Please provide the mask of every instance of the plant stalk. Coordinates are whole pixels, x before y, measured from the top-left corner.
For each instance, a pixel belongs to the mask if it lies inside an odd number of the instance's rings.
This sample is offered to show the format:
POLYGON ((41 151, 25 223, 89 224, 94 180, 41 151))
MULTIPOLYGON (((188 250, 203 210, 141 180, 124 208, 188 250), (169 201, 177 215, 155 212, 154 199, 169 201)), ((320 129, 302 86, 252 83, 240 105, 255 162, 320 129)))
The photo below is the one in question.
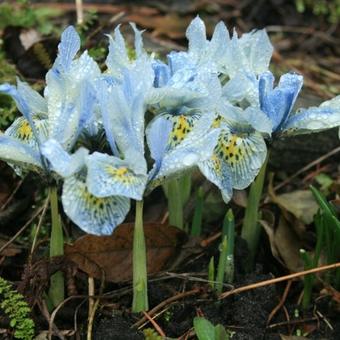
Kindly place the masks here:
POLYGON ((169 217, 169 221, 170 225, 175 226, 181 229, 183 229, 184 225, 183 212, 183 206, 182 193, 179 179, 173 179, 168 182, 168 203, 169 217))
MULTIPOLYGON (((56 256, 60 256, 64 255, 64 241, 63 232, 60 215, 59 216, 57 187, 53 185, 50 189, 51 224, 50 249, 50 257, 51 259, 56 256)), ((54 307, 60 304, 64 299, 64 277, 62 272, 60 270, 51 276, 50 281, 49 297, 54 307)))
POLYGON ((146 249, 144 233, 143 226, 143 201, 136 201, 136 208, 135 223, 133 243, 133 297, 132 312, 140 312, 148 310, 147 276, 146 249))
POLYGON ((247 242, 249 252, 247 260, 245 264, 245 268, 247 271, 251 271, 254 265, 256 253, 258 246, 261 231, 261 227, 258 222, 259 214, 259 207, 262 194, 263 190, 264 182, 269 155, 269 150, 267 156, 258 175, 255 180, 251 185, 246 209, 242 229, 241 235, 243 239, 247 242))

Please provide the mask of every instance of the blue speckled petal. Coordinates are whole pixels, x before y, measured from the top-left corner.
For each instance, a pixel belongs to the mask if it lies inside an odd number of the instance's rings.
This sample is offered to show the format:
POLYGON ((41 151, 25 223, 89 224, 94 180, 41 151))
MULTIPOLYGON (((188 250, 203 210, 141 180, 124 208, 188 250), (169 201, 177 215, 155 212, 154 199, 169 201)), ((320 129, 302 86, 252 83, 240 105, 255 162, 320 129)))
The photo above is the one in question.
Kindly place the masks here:
POLYGON ((12 137, 2 134, 0 137, 0 157, 3 161, 7 162, 11 165, 19 166, 21 168, 34 171, 38 171, 42 166, 40 154, 28 145, 12 137))
POLYGON ((99 198, 91 195, 86 186, 85 180, 78 176, 72 176, 65 179, 63 186, 62 199, 63 208, 67 216, 77 225, 83 230, 88 233, 98 235, 110 235, 116 226, 123 222, 130 208, 130 199, 125 197, 115 196, 104 198, 99 198))
POLYGON ((54 171, 64 178, 71 176, 79 172, 85 165, 85 161, 88 154, 89 153, 87 149, 83 148, 78 149, 75 153, 71 155, 66 152, 62 147, 56 140, 50 139, 42 145, 41 149, 42 153, 50 163, 53 171, 54 171))
POLYGON ((232 189, 232 183, 231 174, 229 166, 223 161, 214 154, 210 159, 199 163, 199 169, 208 180, 213 183, 221 190, 222 196, 225 202, 228 203, 232 197, 233 190, 232 189))
POLYGON ((163 180, 180 175, 184 171, 189 170, 201 162, 209 159, 216 144, 217 138, 220 132, 219 129, 210 129, 213 119, 213 115, 205 114, 196 122, 194 128, 187 134, 183 138, 179 143, 176 143, 166 152, 164 154, 157 171, 151 171, 150 178, 152 181, 149 186, 149 190, 160 184, 163 180))
POLYGON ((143 196, 146 184, 147 178, 146 174, 136 174, 129 168, 129 164, 125 161, 113 156, 96 152, 87 157, 87 179, 86 181, 89 192, 97 197, 119 196, 123 196, 135 199, 136 200, 141 200, 143 196))
POLYGON ((306 109, 302 109, 298 110, 295 114, 290 116, 286 122, 282 127, 281 134, 284 135, 293 135, 317 132, 335 127, 340 126, 340 95, 334 98, 323 103, 318 107, 313 107, 306 109))
POLYGON ((227 165, 229 167, 232 181, 233 188, 241 190, 247 187, 254 180, 265 160, 267 152, 266 145, 260 133, 252 130, 242 129, 236 126, 235 127, 231 125, 229 130, 223 130, 218 139, 218 141, 214 150, 214 155, 227 165))

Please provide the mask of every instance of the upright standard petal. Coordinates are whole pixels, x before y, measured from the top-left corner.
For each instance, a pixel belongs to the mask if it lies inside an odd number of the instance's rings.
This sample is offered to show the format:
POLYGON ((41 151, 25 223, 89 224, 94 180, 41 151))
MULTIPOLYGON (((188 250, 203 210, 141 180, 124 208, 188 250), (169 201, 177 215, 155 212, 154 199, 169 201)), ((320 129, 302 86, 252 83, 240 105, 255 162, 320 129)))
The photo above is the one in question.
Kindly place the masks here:
POLYGON ((262 111, 266 113, 273 123, 273 131, 278 130, 288 117, 294 105, 299 92, 300 92, 303 82, 303 77, 296 74, 286 74, 281 77, 278 86, 273 89, 273 75, 269 72, 267 72, 260 76, 259 85, 260 106, 262 111))
POLYGON ((61 71, 67 72, 69 69, 73 60, 80 48, 80 38, 78 34, 73 26, 70 26, 64 30, 61 36, 61 41, 58 47, 58 56, 56 61, 54 65, 63 70, 61 71))
POLYGON ((133 172, 129 163, 116 157, 96 152, 87 157, 87 179, 86 181, 89 192, 97 197, 120 196, 125 196, 137 200, 141 200, 143 196, 147 180, 146 174, 137 174, 133 172))
POLYGON ((130 207, 130 200, 125 197, 115 196, 103 198, 99 198, 92 195, 88 190, 85 181, 85 179, 79 176, 72 176, 65 179, 63 186, 62 199, 63 208, 68 217, 83 230, 88 233, 98 235, 110 235, 116 226, 124 221, 130 207))
POLYGON ((144 117, 146 109, 146 98, 153 84, 154 74, 150 63, 145 60, 140 60, 133 68, 124 70, 124 76, 122 82, 117 84, 110 84, 104 80, 99 83, 97 87, 97 96, 102 114, 104 127, 112 148, 114 143, 118 147, 119 151, 126 160, 130 160, 130 163, 136 173, 146 173, 146 163, 144 157, 144 117))
POLYGON ((52 68, 48 73, 46 77, 47 81, 47 86, 45 90, 45 96, 48 102, 49 122, 49 137, 59 140, 65 148, 69 150, 73 145, 78 135, 94 113, 95 96, 93 88, 91 84, 101 74, 98 66, 92 58, 88 56, 86 50, 80 58, 73 61, 70 66, 68 72, 59 72, 57 68, 52 68))

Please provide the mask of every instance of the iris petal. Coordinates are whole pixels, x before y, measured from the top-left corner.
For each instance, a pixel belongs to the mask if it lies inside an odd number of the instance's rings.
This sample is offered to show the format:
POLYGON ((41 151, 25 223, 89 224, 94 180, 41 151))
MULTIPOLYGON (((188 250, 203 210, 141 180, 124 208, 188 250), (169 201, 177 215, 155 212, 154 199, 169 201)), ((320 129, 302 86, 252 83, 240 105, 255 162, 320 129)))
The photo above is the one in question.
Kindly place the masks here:
POLYGON ((116 196, 103 198, 99 198, 92 195, 88 190, 86 186, 85 180, 78 176, 71 176, 66 179, 63 186, 62 201, 65 212, 70 219, 83 230, 88 233, 98 235, 110 235, 114 229, 118 224, 122 223, 130 208, 130 200, 125 197, 116 196))
POLYGON ((115 195, 128 197, 137 200, 141 200, 145 189, 147 178, 146 174, 136 174, 129 168, 129 164, 125 161, 113 156, 96 152, 88 157, 87 162, 87 184, 89 192, 90 192, 97 197, 106 197, 115 195))

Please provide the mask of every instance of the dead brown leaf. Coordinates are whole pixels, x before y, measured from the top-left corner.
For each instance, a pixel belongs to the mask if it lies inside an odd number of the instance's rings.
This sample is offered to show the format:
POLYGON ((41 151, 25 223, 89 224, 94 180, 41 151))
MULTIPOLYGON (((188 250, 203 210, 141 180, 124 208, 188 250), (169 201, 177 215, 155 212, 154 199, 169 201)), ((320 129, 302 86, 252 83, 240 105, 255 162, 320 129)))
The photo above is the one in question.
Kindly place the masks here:
POLYGON ((299 271, 303 269, 303 264, 301 259, 299 251, 302 247, 302 244, 298 236, 294 230, 290 226, 284 218, 285 217, 281 216, 276 229, 274 226, 274 216, 269 212, 267 212, 264 219, 260 221, 268 236, 273 256, 282 264, 290 270, 290 271, 295 272, 299 271))
MULTIPOLYGON (((65 253, 68 258, 77 264, 79 268, 90 276, 100 279, 104 273, 106 281, 117 282, 127 281, 132 279, 132 259, 133 223, 119 225, 111 236, 103 236, 85 235, 76 240, 73 245, 65 245, 65 253)), ((153 274, 165 269, 174 261, 178 254, 180 246, 183 244, 186 238, 186 233, 175 227, 163 225, 156 223, 145 223, 144 229, 147 251, 147 265, 149 274, 153 274)))
MULTIPOLYGON (((19 247, 12 243, 13 244, 8 245, 1 253, 0 251, 0 256, 11 257, 16 255, 22 252, 22 251, 19 247)), ((2 248, 7 242, 7 240, 4 240, 0 239, 0 248, 2 248)))
POLYGON ((311 191, 309 190, 299 190, 288 193, 286 193, 279 195, 271 195, 271 199, 283 209, 288 211, 305 224, 309 224, 313 222, 314 215, 317 213, 319 207, 318 206, 311 191))

